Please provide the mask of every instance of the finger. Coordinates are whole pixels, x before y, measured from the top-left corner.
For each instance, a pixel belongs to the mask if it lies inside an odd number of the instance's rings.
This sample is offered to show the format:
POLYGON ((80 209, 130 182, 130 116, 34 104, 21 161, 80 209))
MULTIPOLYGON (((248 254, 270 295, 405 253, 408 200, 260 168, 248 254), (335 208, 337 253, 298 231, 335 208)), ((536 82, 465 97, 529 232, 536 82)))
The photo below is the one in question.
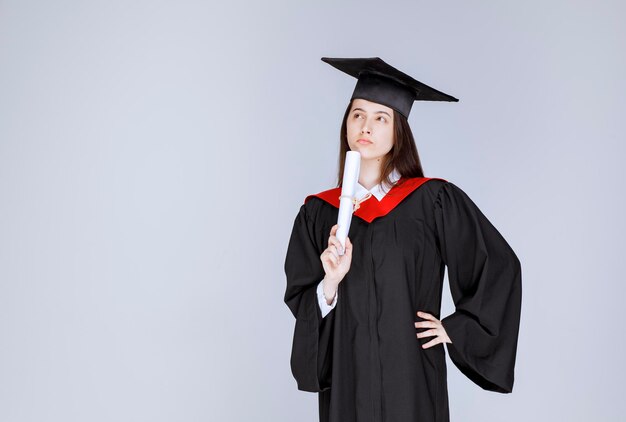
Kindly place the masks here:
POLYGON ((351 242, 347 236, 346 238, 345 251, 345 255, 348 255, 346 256, 351 257, 352 255, 353 246, 351 242))
POLYGON ((325 264, 329 264, 330 262, 330 260, 327 255, 328 255, 327 251, 325 249, 320 256, 320 260, 325 264))
POLYGON ((337 250, 333 244, 326 249, 330 255, 334 257, 336 263, 339 258, 339 255, 337 250))
POLYGON ((338 259, 331 251, 327 249, 322 253, 321 257, 323 262, 330 263, 328 264, 333 263, 336 265, 338 264, 338 259))
POLYGON ((422 345, 422 348, 427 349, 425 348, 429 348, 438 344, 441 343, 441 340, 437 337, 422 345))
POLYGON ((338 224, 335 224, 331 229, 330 235, 333 236, 335 235, 338 229, 338 224))
POLYGON ((429 337, 438 335, 437 330, 431 329, 433 330, 429 330, 416 333, 418 338, 429 337))
POLYGON ((418 310, 417 315, 425 319, 431 320, 434 321, 438 321, 435 317, 428 313, 420 311, 419 312, 418 310))
POLYGON ((346 238, 346 239, 343 246, 343 256, 347 256, 348 259, 351 260, 352 254, 352 245, 347 237, 346 238))
POLYGON ((329 237, 329 244, 332 243, 334 243, 339 244, 340 242, 337 236, 333 235, 332 235, 330 236, 329 237))
POLYGON ((331 261, 336 265, 334 266, 338 265, 338 257, 331 251, 329 249, 327 255, 331 261))
POLYGON ((334 245, 337 249, 338 251, 343 248, 342 247, 341 243, 338 238, 334 236, 330 236, 329 239, 329 245, 334 245))
POLYGON ((441 343, 441 339, 438 337, 436 337, 430 341, 426 343, 422 344, 422 348, 427 349, 430 347, 432 347, 440 343, 441 343))
POLYGON ((338 256, 338 249, 337 245, 330 243, 327 246, 327 248, 325 250, 333 253, 338 256))
POLYGON ((429 321, 422 321, 418 322, 415 322, 415 327, 418 328, 437 328, 438 326, 435 322, 429 321))
POLYGON ((343 255, 344 252, 345 254, 345 249, 344 247, 339 240, 335 237, 331 239, 329 239, 329 248, 331 244, 337 252, 338 255, 343 255))

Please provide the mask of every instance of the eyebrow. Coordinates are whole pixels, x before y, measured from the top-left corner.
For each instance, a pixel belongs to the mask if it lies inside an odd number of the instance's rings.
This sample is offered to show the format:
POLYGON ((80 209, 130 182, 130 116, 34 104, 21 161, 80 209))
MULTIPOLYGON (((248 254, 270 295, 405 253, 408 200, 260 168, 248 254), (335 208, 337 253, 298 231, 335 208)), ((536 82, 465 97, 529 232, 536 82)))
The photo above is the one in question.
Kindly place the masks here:
MULTIPOLYGON (((391 117, 388 112, 382 111, 378 111, 373 114, 375 114, 382 113, 387 115, 387 116, 391 117)), ((364 109, 360 108, 355 108, 351 111, 353 112, 358 110, 367 113, 364 109)))

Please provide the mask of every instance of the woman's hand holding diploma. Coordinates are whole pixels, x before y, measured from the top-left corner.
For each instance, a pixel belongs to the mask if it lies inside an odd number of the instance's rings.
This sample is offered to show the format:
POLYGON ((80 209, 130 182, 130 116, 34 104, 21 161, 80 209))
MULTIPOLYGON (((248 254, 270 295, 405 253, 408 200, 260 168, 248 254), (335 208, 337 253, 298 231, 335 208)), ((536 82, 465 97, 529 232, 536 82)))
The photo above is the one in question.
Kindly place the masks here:
POLYGON ((331 228, 327 249, 324 250, 320 256, 323 266, 325 272, 325 276, 323 282, 324 294, 329 305, 333 300, 339 284, 350 269, 352 254, 352 244, 348 237, 346 237, 345 251, 341 256, 339 252, 342 248, 340 240, 335 236, 338 228, 338 223, 331 228))

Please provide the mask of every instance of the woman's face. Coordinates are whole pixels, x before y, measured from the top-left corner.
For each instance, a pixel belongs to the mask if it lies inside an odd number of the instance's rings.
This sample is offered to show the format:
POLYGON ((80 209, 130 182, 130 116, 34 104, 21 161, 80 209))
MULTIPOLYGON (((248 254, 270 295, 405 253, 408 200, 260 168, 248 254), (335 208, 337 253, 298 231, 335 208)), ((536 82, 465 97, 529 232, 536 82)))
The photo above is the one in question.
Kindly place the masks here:
POLYGON ((393 113, 393 109, 383 105, 362 99, 354 99, 346 121, 347 135, 347 140, 351 150, 360 152, 362 160, 380 159, 386 155, 391 149, 393 145, 394 128, 393 113))

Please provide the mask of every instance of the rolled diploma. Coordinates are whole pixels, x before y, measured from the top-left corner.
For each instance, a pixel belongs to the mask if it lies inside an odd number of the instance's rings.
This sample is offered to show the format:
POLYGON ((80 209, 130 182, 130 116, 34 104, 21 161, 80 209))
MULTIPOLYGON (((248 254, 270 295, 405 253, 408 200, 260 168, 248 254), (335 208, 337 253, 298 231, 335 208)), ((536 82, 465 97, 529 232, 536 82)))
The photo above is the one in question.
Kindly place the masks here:
POLYGON ((343 255, 345 250, 345 241, 349 231, 354 206, 353 201, 355 195, 357 182, 359 177, 361 156, 359 152, 353 151, 347 151, 345 160, 340 205, 338 215, 338 228, 336 235, 342 246, 342 250, 338 251, 340 255, 343 255))

